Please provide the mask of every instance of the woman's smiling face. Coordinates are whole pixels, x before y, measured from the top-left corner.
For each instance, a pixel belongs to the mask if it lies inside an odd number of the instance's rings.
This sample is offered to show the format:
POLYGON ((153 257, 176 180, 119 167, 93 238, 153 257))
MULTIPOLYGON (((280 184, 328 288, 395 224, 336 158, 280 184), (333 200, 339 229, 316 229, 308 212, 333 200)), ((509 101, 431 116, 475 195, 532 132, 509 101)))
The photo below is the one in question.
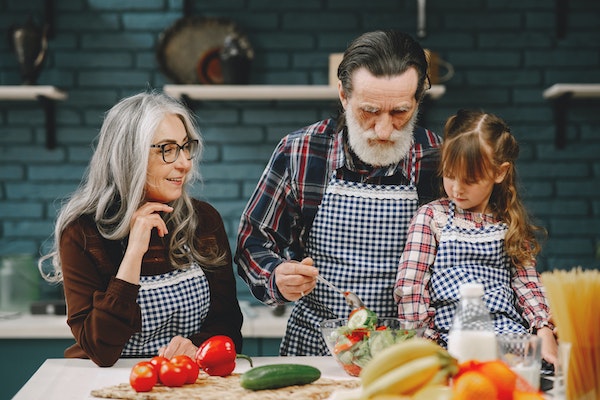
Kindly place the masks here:
MULTIPOLYGON (((146 201, 151 201, 165 203, 169 203, 179 198, 183 194, 183 190, 186 177, 192 168, 192 161, 188 160, 184 151, 180 151, 177 159, 172 163, 167 163, 163 160, 160 148, 150 148, 150 152, 145 190, 146 190, 146 201)), ((183 123, 177 115, 169 114, 161 121, 157 129, 152 144, 157 145, 171 143, 175 143, 181 146, 188 141, 188 136, 183 123)))

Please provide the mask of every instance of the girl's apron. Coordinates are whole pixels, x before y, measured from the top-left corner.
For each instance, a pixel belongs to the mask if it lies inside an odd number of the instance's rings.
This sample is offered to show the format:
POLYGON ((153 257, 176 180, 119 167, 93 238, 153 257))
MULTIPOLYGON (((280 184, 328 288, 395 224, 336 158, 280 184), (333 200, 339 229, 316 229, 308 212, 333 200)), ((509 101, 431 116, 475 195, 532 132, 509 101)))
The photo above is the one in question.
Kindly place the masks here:
POLYGON ((142 322, 142 331, 134 334, 130 339, 122 352, 122 356, 145 356, 156 355, 159 348, 167 345, 176 334, 186 337, 199 331, 210 307, 210 291, 208 281, 201 267, 194 263, 191 267, 184 270, 178 269, 164 274, 151 276, 141 276, 137 302, 141 308, 142 322))
POLYGON ((451 201, 448 220, 440 235, 440 240, 430 282, 431 290, 431 306, 436 309, 434 321, 436 330, 440 333, 440 344, 446 347, 448 334, 460 296, 459 288, 462 283, 477 282, 484 284, 484 300, 494 321, 496 333, 513 332, 526 332, 526 322, 517 311, 516 298, 511 286, 511 277, 514 273, 514 267, 505 251, 504 241, 508 226, 503 223, 487 225, 479 228, 466 228, 457 226, 454 222, 455 204, 451 201))
MULTIPOLYGON (((365 305, 381 317, 397 317, 397 309, 393 297, 393 289, 399 261, 406 239, 409 224, 418 207, 418 196, 415 184, 415 154, 413 150, 412 161, 407 168, 410 178, 409 185, 376 185, 342 180, 333 174, 317 212, 307 243, 306 255, 312 257, 321 275, 342 290, 352 290, 362 299, 365 305)), ((347 318, 351 310, 341 294, 318 281, 315 290, 295 303, 289 319, 286 334, 282 342, 280 351, 281 355, 329 355, 328 350, 319 328, 319 323, 324 319, 347 318)))

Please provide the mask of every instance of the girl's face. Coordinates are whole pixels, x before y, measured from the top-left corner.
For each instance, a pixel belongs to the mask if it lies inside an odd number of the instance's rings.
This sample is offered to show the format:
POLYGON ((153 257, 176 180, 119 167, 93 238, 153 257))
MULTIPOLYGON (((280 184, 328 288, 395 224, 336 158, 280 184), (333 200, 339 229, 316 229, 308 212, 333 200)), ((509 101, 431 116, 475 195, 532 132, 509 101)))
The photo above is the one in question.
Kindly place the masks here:
POLYGON ((508 162, 502 164, 498 173, 495 177, 485 177, 477 181, 472 182, 465 179, 460 179, 453 176, 443 176, 443 183, 445 191, 448 197, 455 202, 457 206, 466 211, 481 213, 485 213, 488 205, 491 194, 495 184, 502 182, 505 177, 510 165, 508 162))
MULTIPOLYGON (((147 179, 145 187, 146 193, 146 201, 151 201, 163 203, 169 203, 181 197, 186 177, 192 167, 192 161, 187 159, 185 152, 181 150, 176 160, 171 163, 167 163, 163 160, 162 153, 160 148, 150 148, 150 153, 147 174, 147 179)), ((159 125, 154 137, 152 144, 157 145, 169 143, 174 143, 182 145, 188 141, 188 137, 183 123, 178 116, 172 114, 168 114, 159 125)))

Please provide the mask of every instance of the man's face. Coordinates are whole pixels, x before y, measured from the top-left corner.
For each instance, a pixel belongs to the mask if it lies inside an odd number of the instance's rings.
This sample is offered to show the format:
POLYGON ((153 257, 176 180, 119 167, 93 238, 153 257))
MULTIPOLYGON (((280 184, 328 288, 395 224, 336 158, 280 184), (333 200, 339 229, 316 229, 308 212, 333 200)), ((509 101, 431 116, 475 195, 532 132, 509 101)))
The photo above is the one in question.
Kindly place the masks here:
POLYGON ((375 166, 384 166, 397 163, 407 155, 413 142, 413 129, 418 113, 418 103, 415 98, 418 81, 418 74, 412 67, 404 73, 390 78, 386 77, 376 78, 364 68, 356 71, 353 76, 353 88, 352 97, 346 97, 340 86, 340 99, 345 110, 350 146, 355 153, 363 162, 375 166))

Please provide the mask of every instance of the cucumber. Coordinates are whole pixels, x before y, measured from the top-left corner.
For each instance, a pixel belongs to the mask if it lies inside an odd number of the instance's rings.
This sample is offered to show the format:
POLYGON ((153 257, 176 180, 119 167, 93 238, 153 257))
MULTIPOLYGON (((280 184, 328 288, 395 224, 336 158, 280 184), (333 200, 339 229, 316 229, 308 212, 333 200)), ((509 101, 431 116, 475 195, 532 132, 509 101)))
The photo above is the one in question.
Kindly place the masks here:
POLYGON ((321 374, 320 370, 312 366, 300 364, 271 364, 252 368, 241 375, 240 379, 240 383, 243 388, 253 390, 275 389, 288 386, 309 384, 320 378, 321 374))
POLYGON ((365 307, 361 307, 354 310, 350 313, 347 325, 349 329, 368 328, 374 328, 377 323, 378 319, 376 313, 369 309, 365 307))

